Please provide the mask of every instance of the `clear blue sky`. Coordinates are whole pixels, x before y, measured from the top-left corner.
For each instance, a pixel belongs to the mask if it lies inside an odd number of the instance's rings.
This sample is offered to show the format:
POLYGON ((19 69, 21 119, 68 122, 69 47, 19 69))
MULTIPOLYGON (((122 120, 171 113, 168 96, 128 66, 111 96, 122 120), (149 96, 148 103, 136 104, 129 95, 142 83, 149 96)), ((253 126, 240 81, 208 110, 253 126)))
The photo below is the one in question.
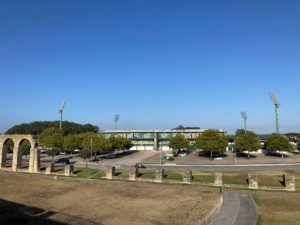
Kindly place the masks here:
POLYGON ((18 123, 40 120, 59 120, 58 108, 63 99, 68 99, 64 114, 64 119, 81 123, 92 123, 103 129, 113 128, 113 114, 120 114, 119 129, 151 129, 172 128, 180 124, 205 128, 221 128, 231 133, 243 126, 240 111, 248 111, 248 128, 259 133, 273 132, 275 128, 274 109, 268 95, 269 90, 276 93, 281 103, 280 114, 280 123, 281 131, 300 131, 300 104, 299 100, 300 72, 300 0, 240 1, 167 1, 145 0, 127 1, 76 0, 30 1, 0 0, 0 80, 1 84, 0 133, 18 123))

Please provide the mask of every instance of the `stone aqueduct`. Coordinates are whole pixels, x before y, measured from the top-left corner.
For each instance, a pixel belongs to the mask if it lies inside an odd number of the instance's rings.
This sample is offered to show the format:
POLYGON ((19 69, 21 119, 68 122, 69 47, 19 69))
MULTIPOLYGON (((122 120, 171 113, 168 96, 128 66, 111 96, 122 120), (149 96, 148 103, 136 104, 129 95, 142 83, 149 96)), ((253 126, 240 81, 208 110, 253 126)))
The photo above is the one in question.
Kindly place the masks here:
POLYGON ((6 168, 6 158, 7 150, 8 149, 4 148, 4 143, 9 139, 13 141, 14 145, 11 170, 14 171, 18 171, 21 169, 22 161, 22 152, 20 146, 20 145, 23 140, 27 140, 29 141, 31 146, 30 151, 29 165, 28 172, 33 173, 38 173, 40 170, 40 154, 37 148, 38 142, 36 138, 32 135, 0 135, 0 169, 5 170, 6 168))

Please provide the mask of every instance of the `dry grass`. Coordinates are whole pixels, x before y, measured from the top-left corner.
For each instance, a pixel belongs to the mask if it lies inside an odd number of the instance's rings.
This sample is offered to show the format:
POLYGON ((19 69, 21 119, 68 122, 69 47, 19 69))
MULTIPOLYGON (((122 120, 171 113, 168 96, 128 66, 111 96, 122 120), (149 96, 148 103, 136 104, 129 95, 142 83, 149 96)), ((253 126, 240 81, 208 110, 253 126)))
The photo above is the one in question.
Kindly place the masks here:
POLYGON ((256 202, 257 206, 257 211, 259 215, 259 220, 258 225, 293 225, 300 224, 300 215, 299 211, 300 203, 300 193, 293 193, 271 192, 256 192, 253 196, 256 202))
POLYGON ((87 183, 79 182, 75 179, 71 181, 56 181, 43 178, 39 176, 32 176, 10 173, 0 172, 0 201, 1 225, 8 224, 53 224, 57 225, 66 224, 83 224, 132 225, 168 224, 172 225, 187 224, 195 224, 217 204, 218 200, 218 193, 210 191, 204 192, 199 190, 199 188, 187 188, 180 190, 178 186, 171 185, 149 184, 115 181, 101 181, 97 183, 87 183))

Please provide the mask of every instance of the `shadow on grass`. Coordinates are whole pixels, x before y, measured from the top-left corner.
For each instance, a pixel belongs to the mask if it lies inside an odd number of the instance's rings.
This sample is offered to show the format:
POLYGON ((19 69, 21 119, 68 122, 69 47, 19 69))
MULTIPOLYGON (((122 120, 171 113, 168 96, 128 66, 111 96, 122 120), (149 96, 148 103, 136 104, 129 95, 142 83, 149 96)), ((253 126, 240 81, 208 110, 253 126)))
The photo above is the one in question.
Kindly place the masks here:
POLYGON ((67 225, 64 223, 62 223, 48 218, 51 216, 55 214, 55 212, 51 211, 46 211, 40 208, 32 207, 17 203, 1 199, 0 200, 0 209, 1 221, 1 225, 17 225, 21 224, 26 225, 32 224, 39 225, 45 224, 50 225, 67 225))

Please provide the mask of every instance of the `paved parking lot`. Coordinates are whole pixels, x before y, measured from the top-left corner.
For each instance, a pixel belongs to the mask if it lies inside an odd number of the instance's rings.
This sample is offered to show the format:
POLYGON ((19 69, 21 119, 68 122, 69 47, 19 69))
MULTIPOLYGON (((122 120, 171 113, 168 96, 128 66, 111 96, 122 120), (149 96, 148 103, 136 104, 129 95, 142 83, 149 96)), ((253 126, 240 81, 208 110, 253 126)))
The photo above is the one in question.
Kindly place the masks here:
MULTIPOLYGON (((292 163, 300 163, 300 154, 295 154, 291 153, 288 157, 281 158, 280 156, 267 156, 263 154, 259 154, 254 158, 247 159, 246 157, 235 157, 235 154, 230 152, 226 153, 225 157, 222 157, 222 160, 216 160, 210 161, 209 157, 199 156, 198 153, 192 152, 194 153, 189 154, 185 157, 181 157, 179 156, 174 158, 174 161, 170 161, 166 160, 165 163, 175 163, 178 165, 185 165, 183 164, 192 165, 234 165, 259 164, 263 164, 292 163)), ((160 154, 158 151, 157 153, 143 160, 142 162, 148 164, 160 164, 160 154)))

